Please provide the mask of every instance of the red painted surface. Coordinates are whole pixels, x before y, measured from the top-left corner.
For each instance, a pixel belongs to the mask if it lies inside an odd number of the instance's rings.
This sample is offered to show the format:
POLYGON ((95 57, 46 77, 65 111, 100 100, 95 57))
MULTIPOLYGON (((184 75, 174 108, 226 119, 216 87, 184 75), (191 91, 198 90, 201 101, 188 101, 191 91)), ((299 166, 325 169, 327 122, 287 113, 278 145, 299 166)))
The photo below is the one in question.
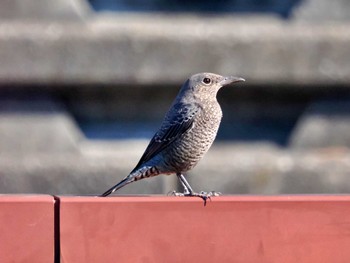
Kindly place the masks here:
POLYGON ((24 262, 47 263, 54 262, 54 199, 52 196, 38 195, 0 195, 0 263, 15 262, 24 262))
POLYGON ((242 196, 216 197, 204 207, 202 201, 198 198, 174 197, 113 197, 109 198, 87 197, 60 197, 61 262, 67 263, 80 262, 230 262, 303 263, 301 262, 320 263, 324 262, 341 263, 350 262, 350 196, 242 196))

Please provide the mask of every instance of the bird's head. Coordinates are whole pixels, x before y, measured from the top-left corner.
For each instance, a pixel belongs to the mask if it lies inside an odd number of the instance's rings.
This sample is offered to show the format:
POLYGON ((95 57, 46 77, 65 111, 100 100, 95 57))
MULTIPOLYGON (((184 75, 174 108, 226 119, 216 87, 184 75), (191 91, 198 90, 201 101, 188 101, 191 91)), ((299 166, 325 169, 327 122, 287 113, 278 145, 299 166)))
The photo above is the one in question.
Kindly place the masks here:
POLYGON ((183 86, 183 89, 194 94, 195 97, 205 99, 215 99, 217 93, 220 88, 236 82, 240 82, 245 81, 243 78, 230 76, 222 76, 217 74, 211 73, 197 73, 199 74, 192 75, 186 82, 183 86))

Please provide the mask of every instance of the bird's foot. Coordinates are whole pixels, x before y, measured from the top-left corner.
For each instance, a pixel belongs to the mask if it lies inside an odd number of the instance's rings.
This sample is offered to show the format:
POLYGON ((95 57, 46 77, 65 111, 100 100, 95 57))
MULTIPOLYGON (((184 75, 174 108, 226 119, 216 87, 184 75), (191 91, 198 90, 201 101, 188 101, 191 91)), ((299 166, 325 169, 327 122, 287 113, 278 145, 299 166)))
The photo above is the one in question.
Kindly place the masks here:
POLYGON ((219 196, 220 193, 219 193, 212 191, 208 193, 201 191, 200 193, 190 192, 180 193, 182 192, 176 192, 175 190, 168 193, 168 196, 178 196, 193 197, 197 197, 201 198, 204 202, 204 205, 205 207, 208 199, 211 201, 211 197, 215 196, 219 196))
POLYGON ((201 191, 200 194, 202 194, 212 197, 216 197, 222 195, 222 193, 220 192, 213 191, 207 192, 201 191))
POLYGON ((204 205, 205 207, 208 199, 211 201, 212 194, 208 193, 202 191, 199 193, 192 192, 190 193, 185 193, 184 196, 194 197, 198 197, 202 199, 204 201, 204 205))

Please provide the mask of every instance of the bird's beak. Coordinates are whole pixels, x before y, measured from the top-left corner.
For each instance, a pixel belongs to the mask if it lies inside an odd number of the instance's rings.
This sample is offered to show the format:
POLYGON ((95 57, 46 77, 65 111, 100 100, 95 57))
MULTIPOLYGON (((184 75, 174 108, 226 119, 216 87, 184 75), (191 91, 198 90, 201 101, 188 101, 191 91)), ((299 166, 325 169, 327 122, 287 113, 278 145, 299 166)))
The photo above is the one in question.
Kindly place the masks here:
POLYGON ((229 77, 224 77, 224 79, 220 81, 220 83, 223 87, 224 86, 237 82, 243 82, 246 80, 244 79, 239 77, 227 76, 229 77))

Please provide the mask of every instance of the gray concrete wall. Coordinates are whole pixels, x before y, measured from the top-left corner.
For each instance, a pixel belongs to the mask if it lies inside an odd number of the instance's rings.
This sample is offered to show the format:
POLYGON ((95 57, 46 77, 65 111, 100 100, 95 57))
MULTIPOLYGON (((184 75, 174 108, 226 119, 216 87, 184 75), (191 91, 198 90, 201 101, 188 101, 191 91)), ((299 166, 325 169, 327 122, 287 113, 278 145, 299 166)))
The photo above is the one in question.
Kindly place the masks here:
POLYGON ((192 73, 205 71, 244 76, 252 84, 279 84, 300 85, 304 84, 325 85, 348 84, 350 80, 349 51, 350 35, 348 23, 335 25, 321 24, 308 25, 278 20, 273 18, 201 17, 190 15, 174 16, 120 14, 112 18, 100 17, 81 23, 40 23, 36 22, 16 23, 2 23, 0 29, 0 58, 3 62, 0 67, 0 83, 14 83, 79 84, 94 83, 121 84, 179 84, 192 73))
POLYGON ((55 1, 37 0, 4 0, 0 2, 0 20, 8 20, 13 21, 15 20, 22 21, 23 24, 29 20, 34 20, 51 21, 55 20, 63 22, 70 21, 79 21, 84 17, 88 16, 91 10, 89 5, 87 1, 83 0, 59 0, 55 1))

